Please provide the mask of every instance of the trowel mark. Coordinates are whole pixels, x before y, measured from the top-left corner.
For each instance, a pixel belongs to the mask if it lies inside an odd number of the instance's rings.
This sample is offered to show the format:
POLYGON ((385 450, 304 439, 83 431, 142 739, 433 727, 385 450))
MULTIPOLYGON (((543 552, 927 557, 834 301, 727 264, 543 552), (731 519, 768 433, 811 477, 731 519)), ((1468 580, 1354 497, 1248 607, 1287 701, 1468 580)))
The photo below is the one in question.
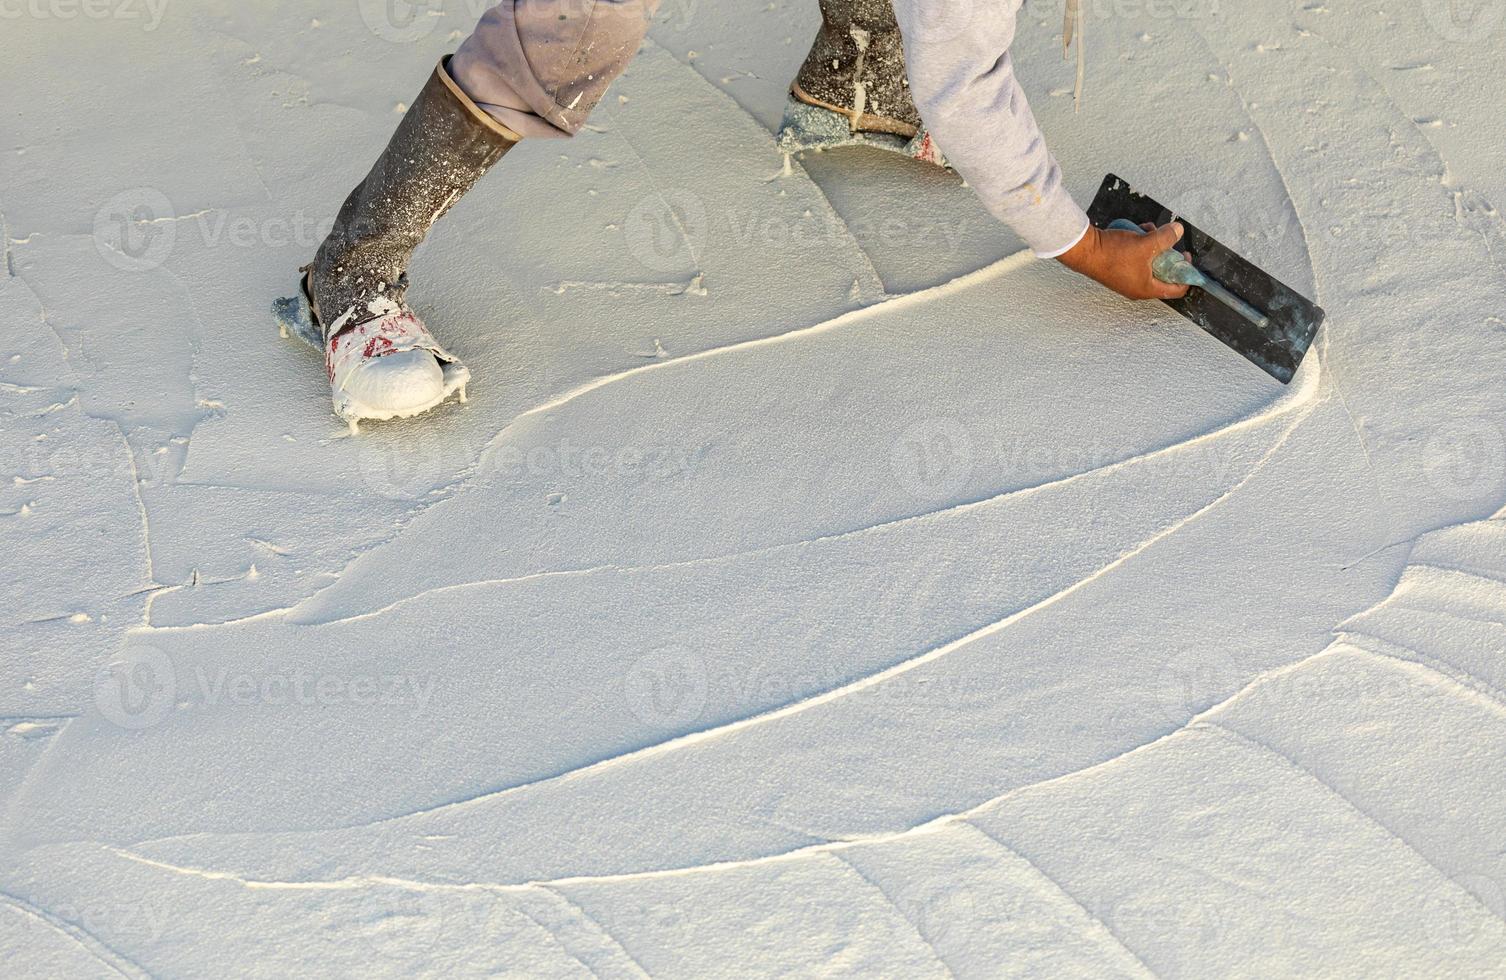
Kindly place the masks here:
POLYGON ((12 247, 13 241, 8 234, 8 226, 4 214, 0 211, 0 242, 3 242, 3 251, 7 277, 14 278, 16 274, 13 260, 12 247))
POLYGON ((619 292, 643 292, 671 296, 706 296, 708 292, 704 284, 704 273, 700 273, 683 282, 642 282, 569 280, 557 282, 544 288, 557 296, 571 290, 578 290, 614 293, 619 292))

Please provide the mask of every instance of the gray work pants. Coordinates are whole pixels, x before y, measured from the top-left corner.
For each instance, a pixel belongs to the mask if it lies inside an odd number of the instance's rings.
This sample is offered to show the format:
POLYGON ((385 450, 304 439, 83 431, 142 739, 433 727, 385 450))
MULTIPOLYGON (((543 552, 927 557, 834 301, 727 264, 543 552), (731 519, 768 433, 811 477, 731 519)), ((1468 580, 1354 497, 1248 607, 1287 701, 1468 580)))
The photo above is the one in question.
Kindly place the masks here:
POLYGON ((490 114, 524 137, 556 137, 572 135, 579 130, 612 81, 623 71, 636 52, 660 0, 504 0, 484 14, 472 35, 465 40, 451 60, 448 71, 463 91, 490 114))

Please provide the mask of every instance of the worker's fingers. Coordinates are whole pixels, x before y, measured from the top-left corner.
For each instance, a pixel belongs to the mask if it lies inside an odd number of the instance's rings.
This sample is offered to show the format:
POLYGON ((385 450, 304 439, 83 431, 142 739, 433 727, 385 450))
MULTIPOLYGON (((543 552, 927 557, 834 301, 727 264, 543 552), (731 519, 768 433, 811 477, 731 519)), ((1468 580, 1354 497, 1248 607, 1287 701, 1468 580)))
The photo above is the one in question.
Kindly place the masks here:
POLYGON ((1183 235, 1184 229, 1180 222, 1172 222, 1148 234, 1151 249, 1156 253, 1173 248, 1183 235))
POLYGON ((1157 226, 1152 222, 1142 222, 1139 226, 1142 230, 1148 233, 1153 233, 1157 230, 1157 226))
POLYGON ((1189 292, 1189 287, 1182 284, 1166 283, 1153 278, 1152 282, 1156 297, 1162 299, 1176 299, 1184 297, 1189 292))

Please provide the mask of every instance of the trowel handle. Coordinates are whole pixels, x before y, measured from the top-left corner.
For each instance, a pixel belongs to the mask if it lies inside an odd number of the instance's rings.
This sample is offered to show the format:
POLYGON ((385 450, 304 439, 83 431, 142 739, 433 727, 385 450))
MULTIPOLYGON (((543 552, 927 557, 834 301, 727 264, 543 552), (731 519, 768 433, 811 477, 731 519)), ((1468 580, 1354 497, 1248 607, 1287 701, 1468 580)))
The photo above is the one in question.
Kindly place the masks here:
MULTIPOLYGON (((1267 328, 1269 321, 1267 317, 1198 269, 1179 252, 1173 249, 1160 252, 1152 261, 1152 271, 1155 278, 1164 282, 1199 287, 1229 307, 1249 322, 1262 329, 1267 328)), ((1146 234, 1146 230, 1128 219, 1120 218, 1109 222, 1108 229, 1127 231, 1142 235, 1146 234)))

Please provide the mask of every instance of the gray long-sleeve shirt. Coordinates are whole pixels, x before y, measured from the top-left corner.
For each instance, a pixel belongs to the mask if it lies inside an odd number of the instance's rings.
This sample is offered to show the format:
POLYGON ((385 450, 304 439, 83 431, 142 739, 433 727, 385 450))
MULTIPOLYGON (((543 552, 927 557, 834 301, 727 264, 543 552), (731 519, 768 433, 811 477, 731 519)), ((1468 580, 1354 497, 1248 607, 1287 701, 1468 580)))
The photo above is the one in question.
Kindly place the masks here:
POLYGON ((1040 257, 1056 257, 1079 242, 1089 226, 1086 214, 1065 189, 1060 168, 1048 148, 1014 73, 1010 52, 1021 0, 892 0, 905 48, 911 92, 924 123, 950 164, 968 181, 990 212, 1012 227, 1040 257))

